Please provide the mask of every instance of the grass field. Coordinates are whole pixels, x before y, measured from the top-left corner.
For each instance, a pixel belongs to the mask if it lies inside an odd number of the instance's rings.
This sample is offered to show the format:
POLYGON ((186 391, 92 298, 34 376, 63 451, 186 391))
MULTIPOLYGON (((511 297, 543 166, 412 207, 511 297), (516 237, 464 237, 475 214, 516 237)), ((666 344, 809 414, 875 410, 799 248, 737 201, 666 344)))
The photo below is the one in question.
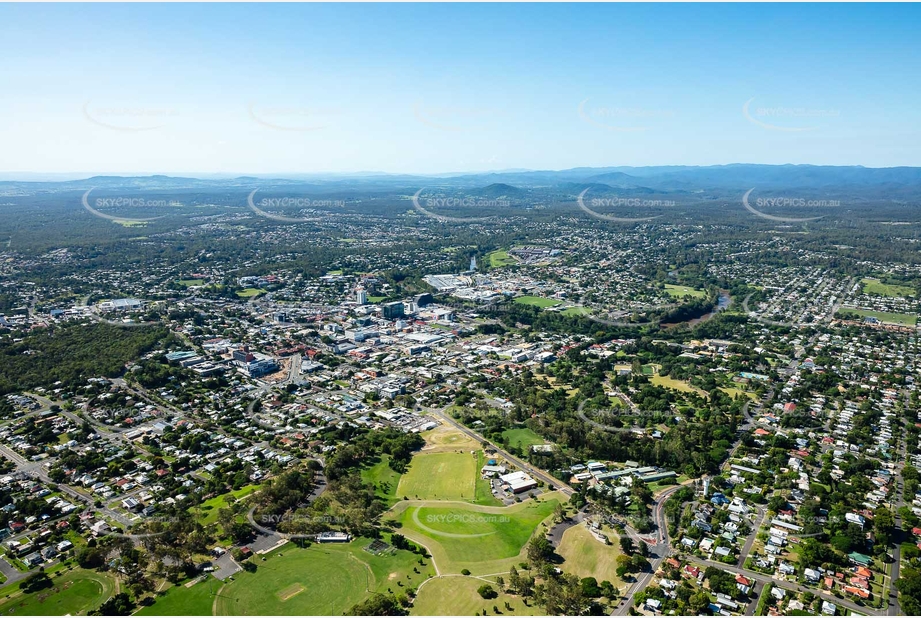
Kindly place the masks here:
POLYGON ((756 401, 758 397, 756 393, 742 390, 738 388, 732 387, 721 387, 718 389, 729 395, 733 400, 740 396, 745 396, 749 397, 752 401, 756 401))
POLYGON ((373 303, 379 303, 383 301, 388 297, 384 296, 368 296, 367 298, 368 302, 373 303))
POLYGON ((562 301, 554 299, 525 295, 526 296, 515 297, 514 302, 521 304, 536 306, 540 308, 545 308, 555 306, 561 304, 562 301))
POLYGON ((385 454, 378 463, 363 469, 361 472, 361 477, 364 482, 372 484, 375 488, 376 495, 385 501, 389 505, 397 500, 397 489, 401 475, 390 468, 389 464, 390 456, 385 454))
POLYGON ((877 279, 869 278, 865 278, 861 280, 862 286, 862 291, 867 294, 888 297, 906 297, 915 296, 915 290, 909 286, 894 284, 886 284, 877 279))
POLYGON ((263 290, 256 288, 248 288, 236 292, 236 295, 241 298, 250 298, 258 295, 263 293, 263 290))
POLYGON ((530 500, 507 507, 486 507, 460 503, 418 502, 400 502, 394 508, 391 517, 401 523, 401 533, 427 547, 437 563, 442 574, 459 574, 465 567, 475 574, 491 574, 503 571, 523 560, 522 550, 541 522, 551 516, 555 505, 560 502, 561 496, 554 491, 538 502, 530 500))
POLYGON ((138 611, 136 615, 170 615, 211 616, 212 614, 215 596, 224 584, 208 574, 205 579, 189 587, 183 584, 171 587, 162 596, 158 596, 155 603, 138 611))
POLYGON ((53 586, 39 591, 27 594, 16 592, 0 604, 0 612, 4 615, 85 615, 111 597, 115 591, 115 583, 112 578, 104 574, 81 569, 77 569, 52 578, 53 586))
POLYGON ((563 315, 572 316, 581 316, 588 315, 592 312, 590 310, 584 307, 578 306, 569 307, 559 312, 563 315))
POLYGON ((694 392, 700 394, 706 394, 685 381, 673 379, 673 378, 656 374, 649 380, 653 384, 665 388, 669 388, 684 392, 694 392))
POLYGON ((913 315, 897 313, 891 313, 878 311, 859 309, 854 309, 849 308, 840 310, 843 315, 852 314, 856 314, 862 317, 875 317, 881 322, 900 325, 913 326, 917 323, 917 316, 913 315))
POLYGON ((426 442, 426 446, 421 450, 424 452, 441 452, 463 450, 469 451, 481 448, 480 442, 472 438, 451 426, 446 425, 442 425, 434 429, 428 431, 421 434, 426 442))
POLYGON ((687 296, 695 298, 704 298, 707 292, 700 290, 686 286, 669 284, 665 284, 665 290, 672 298, 681 298, 687 296))
POLYGON ((218 511, 222 508, 228 506, 227 498, 229 497, 238 500, 256 491, 260 487, 257 485, 247 485, 238 490, 217 496, 203 502, 193 509, 193 513, 197 516, 198 520, 203 526, 212 524, 217 521, 218 511))
POLYGON ((374 555, 362 549, 370 543, 370 539, 359 539, 347 544, 315 544, 305 549, 286 545, 266 556, 266 561, 256 560, 257 570, 253 573, 242 572, 234 576, 235 580, 225 586, 218 598, 216 606, 218 615, 341 615, 352 606, 368 598, 372 592, 386 593, 389 589, 398 594, 407 588, 415 588, 435 573, 430 560, 423 567, 416 564, 419 556, 406 551, 399 551, 390 555, 374 555), (420 573, 414 573, 412 568, 418 568, 420 573))
POLYGON ((200 286, 206 282, 202 279, 186 279, 184 280, 178 280, 176 283, 185 287, 200 286))
POLYGON ((497 250, 486 255, 488 261, 487 263, 489 268, 499 268, 512 265, 517 264, 517 260, 511 257, 506 250, 497 250))
POLYGON ((468 450, 462 452, 420 453, 414 456, 407 471, 400 480, 396 493, 399 498, 405 497, 424 500, 475 500, 475 485, 477 476, 476 459, 468 450))
POLYGON ((546 441, 529 428, 516 428, 503 431, 502 436, 508 439, 509 444, 517 447, 523 451, 528 451, 532 445, 546 444, 546 441))
POLYGON ((557 552, 565 561, 561 568, 582 578, 587 577, 595 577, 598 582, 607 580, 616 586, 622 589, 624 584, 616 574, 616 559, 621 553, 617 536, 609 531, 605 531, 605 535, 612 541, 612 545, 604 545, 596 539, 582 523, 570 528, 564 533, 557 552))
POLYGON ((485 600, 477 593, 477 589, 486 582, 475 577, 459 576, 437 577, 426 583, 419 592, 410 612, 411 615, 420 615, 467 616, 474 615, 486 610, 488 615, 493 615, 492 606, 498 606, 505 615, 538 615, 544 612, 533 604, 526 606, 521 598, 499 591, 496 585, 492 584, 493 589, 500 593, 496 599, 485 600), (505 608, 506 601, 512 608, 511 612, 505 608))

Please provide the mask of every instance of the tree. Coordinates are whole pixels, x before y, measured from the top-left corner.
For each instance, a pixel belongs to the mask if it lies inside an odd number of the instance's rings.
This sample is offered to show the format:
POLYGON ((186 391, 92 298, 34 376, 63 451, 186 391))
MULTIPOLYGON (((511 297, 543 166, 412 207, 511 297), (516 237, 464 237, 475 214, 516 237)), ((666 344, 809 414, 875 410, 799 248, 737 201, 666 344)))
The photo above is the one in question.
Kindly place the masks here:
POLYGON ((484 599, 492 599, 497 597, 498 593, 488 584, 482 584, 477 590, 478 594, 484 599))
POLYGON ((391 616, 406 615, 407 613, 393 596, 378 593, 366 600, 351 607, 345 614, 349 616, 391 616))
POLYGON ((529 562, 534 566, 538 566, 548 561, 553 556, 553 547, 544 535, 540 534, 533 538, 529 543, 527 553, 529 562))
POLYGON ((622 550, 624 554, 628 555, 632 555, 635 550, 635 546, 633 540, 628 536, 620 536, 620 545, 622 550))
POLYGON ((117 594, 105 602, 96 610, 90 613, 93 615, 108 616, 126 616, 131 614, 135 607, 127 593, 122 592, 117 594))
POLYGON ((509 577, 509 585, 511 590, 517 594, 520 594, 521 579, 517 570, 514 565, 510 568, 509 577))

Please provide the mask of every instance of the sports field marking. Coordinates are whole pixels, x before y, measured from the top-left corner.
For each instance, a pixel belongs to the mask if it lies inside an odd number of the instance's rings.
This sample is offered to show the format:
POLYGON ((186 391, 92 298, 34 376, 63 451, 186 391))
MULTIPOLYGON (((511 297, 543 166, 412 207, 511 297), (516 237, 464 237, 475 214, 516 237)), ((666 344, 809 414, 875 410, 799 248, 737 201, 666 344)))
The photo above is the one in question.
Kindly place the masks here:
POLYGON ((296 583, 283 589, 276 593, 280 601, 284 602, 290 599, 305 590, 304 586, 298 583, 296 583))

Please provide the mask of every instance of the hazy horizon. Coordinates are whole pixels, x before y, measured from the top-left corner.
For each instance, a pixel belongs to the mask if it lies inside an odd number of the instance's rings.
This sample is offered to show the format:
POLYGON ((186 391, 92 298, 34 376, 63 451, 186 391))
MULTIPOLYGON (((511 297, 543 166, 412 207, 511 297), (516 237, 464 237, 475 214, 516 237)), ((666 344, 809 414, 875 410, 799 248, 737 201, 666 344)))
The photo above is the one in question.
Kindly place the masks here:
POLYGON ((856 165, 885 167, 921 165, 918 99, 921 88, 903 69, 921 62, 915 29, 921 15, 919 5, 699 5, 695 4, 643 5, 291 5, 208 4, 204 5, 50 5, 0 4, 0 22, 7 26, 0 48, 5 95, 0 101, 0 169, 6 174, 309 174, 396 173, 427 175, 513 169, 554 170, 577 167, 754 164, 856 165))

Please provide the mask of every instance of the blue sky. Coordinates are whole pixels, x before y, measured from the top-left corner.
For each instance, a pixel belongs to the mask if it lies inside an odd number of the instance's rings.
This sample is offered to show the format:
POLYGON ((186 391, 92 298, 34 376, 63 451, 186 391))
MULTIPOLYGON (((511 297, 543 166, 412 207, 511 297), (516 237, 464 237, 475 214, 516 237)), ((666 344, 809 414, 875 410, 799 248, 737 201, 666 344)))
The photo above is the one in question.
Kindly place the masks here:
POLYGON ((921 7, 914 5, 605 5, 487 4, 317 5, 2 5, 0 18, 0 172, 185 173, 296 173, 373 171, 419 173, 513 169, 557 169, 581 166, 752 163, 857 164, 871 166, 921 165, 921 41, 917 36, 921 7))

